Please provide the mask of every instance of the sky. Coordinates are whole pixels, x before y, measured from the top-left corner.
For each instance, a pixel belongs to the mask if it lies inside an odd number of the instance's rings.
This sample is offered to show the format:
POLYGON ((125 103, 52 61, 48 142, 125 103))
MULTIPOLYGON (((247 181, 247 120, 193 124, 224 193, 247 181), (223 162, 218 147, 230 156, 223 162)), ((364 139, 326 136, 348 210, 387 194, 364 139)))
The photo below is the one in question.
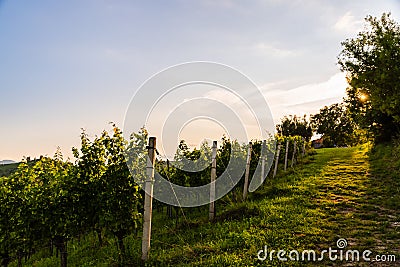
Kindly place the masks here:
MULTIPOLYGON (((394 19, 400 21, 400 4, 399 0, 375 1, 260 0, 244 1, 225 0, 119 1, 102 0, 40 1, 0 1, 0 160, 9 159, 19 161, 25 156, 53 155, 58 145, 66 157, 71 157, 71 147, 79 147, 81 129, 85 128, 91 137, 111 128, 109 122, 114 122, 122 128, 126 110, 134 93, 149 77, 170 66, 191 61, 210 61, 228 65, 244 73, 258 86, 269 105, 275 122, 285 115, 294 114, 300 115, 316 113, 321 107, 340 101, 345 96, 346 82, 336 63, 342 41, 355 36, 363 28, 363 20, 366 15, 380 16, 384 12, 391 12, 394 19)), ((193 126, 199 132, 207 125, 203 122, 193 126)))

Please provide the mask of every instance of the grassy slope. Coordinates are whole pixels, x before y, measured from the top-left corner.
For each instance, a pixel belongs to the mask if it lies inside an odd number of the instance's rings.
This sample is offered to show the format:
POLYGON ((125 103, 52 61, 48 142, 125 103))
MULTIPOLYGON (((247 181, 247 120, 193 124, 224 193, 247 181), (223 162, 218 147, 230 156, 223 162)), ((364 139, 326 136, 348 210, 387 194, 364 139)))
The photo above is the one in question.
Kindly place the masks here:
MULTIPOLYGON (((222 208, 219 200, 218 221, 212 224, 207 222, 207 206, 186 214, 186 218, 181 220, 177 225, 165 216, 165 212, 154 212, 151 259, 148 265, 153 266, 179 265, 186 266, 275 266, 283 263, 276 260, 257 261, 257 251, 267 245, 269 249, 299 250, 312 249, 319 251, 331 247, 336 249, 336 239, 345 237, 349 244, 348 249, 368 249, 376 253, 395 254, 400 265, 400 250, 398 245, 400 240, 400 179, 399 162, 390 162, 390 150, 382 148, 374 157, 369 158, 366 146, 351 148, 321 149, 301 167, 280 176, 273 181, 269 181, 258 191, 250 195, 250 199, 244 204, 232 204, 222 208)), ((118 256, 112 238, 103 248, 98 248, 95 237, 90 234, 79 241, 74 241, 69 244, 69 258, 70 266, 106 266, 116 264, 118 256)), ((127 237, 132 266, 140 265, 140 232, 137 237, 127 237)), ((43 252, 34 256, 26 265, 45 266, 53 266, 59 263, 55 257, 43 258, 43 252)), ((342 266, 344 262, 326 262, 322 264, 342 266)), ((306 263, 289 262, 284 265, 302 265, 306 263)))
POLYGON ((0 165, 0 177, 4 176, 8 176, 12 174, 18 167, 19 163, 14 163, 10 164, 0 165))

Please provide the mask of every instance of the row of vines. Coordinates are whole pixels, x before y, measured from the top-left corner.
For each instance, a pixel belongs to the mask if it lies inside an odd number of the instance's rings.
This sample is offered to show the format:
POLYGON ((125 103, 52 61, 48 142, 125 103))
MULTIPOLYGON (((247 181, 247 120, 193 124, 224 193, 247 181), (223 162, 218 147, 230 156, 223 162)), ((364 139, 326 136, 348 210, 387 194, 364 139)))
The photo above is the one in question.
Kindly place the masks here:
MULTIPOLYGON (((12 175, 0 178, 0 261, 3 267, 15 260, 19 266, 33 254, 44 248, 48 248, 50 257, 55 252, 60 258, 61 267, 67 266, 67 252, 68 240, 90 233, 96 233, 99 247, 103 245, 104 237, 114 238, 120 256, 118 260, 123 266, 126 252, 124 237, 139 233, 142 222, 144 193, 135 181, 143 180, 145 173, 141 167, 146 164, 146 157, 126 158, 127 152, 133 154, 146 151, 147 133, 144 129, 132 135, 129 140, 125 140, 120 129, 114 126, 112 135, 105 131, 91 141, 86 133, 82 132, 80 149, 72 148, 75 161, 65 160, 58 149, 53 158, 43 157, 36 161, 23 160, 12 175), (131 175, 128 166, 134 171, 131 175)), ((181 170, 158 156, 156 163, 156 171, 173 183, 185 186, 200 186, 210 182, 210 167, 198 172, 189 172, 181 170)), ((233 145, 240 148, 240 157, 246 158, 248 144, 240 144, 223 137, 217 152, 217 178, 226 168, 230 159, 230 152, 233 145)), ((182 140, 173 161, 176 163, 185 158, 193 160, 205 155, 212 149, 205 144, 199 149, 190 149, 182 140)), ((283 145, 289 144, 288 153, 293 154, 295 150, 302 151, 304 142, 301 137, 278 137, 278 142, 283 145)), ((262 141, 252 141, 250 178, 255 171, 261 153, 262 141)), ((240 191, 243 187, 243 178, 229 194, 235 202, 242 201, 240 191)), ((178 217, 178 209, 155 201, 156 210, 167 206, 166 212, 171 218, 173 209, 178 217)), ((284 153, 280 153, 279 162, 284 163, 284 153)))

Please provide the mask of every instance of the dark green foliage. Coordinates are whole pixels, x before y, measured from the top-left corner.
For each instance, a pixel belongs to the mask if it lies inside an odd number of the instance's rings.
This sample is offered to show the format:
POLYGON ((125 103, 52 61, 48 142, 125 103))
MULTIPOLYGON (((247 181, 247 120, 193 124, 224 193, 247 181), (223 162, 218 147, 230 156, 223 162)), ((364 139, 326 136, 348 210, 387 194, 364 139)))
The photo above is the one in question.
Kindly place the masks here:
MULTIPOLYGON (((91 142, 83 130, 81 137, 81 147, 80 151, 74 148, 73 153, 77 159, 75 163, 65 162, 59 149, 53 158, 43 157, 34 162, 22 161, 15 172, 9 177, 0 178, 0 259, 5 267, 11 259, 16 258, 20 261, 34 250, 39 249, 50 244, 56 248, 59 252, 62 267, 67 265, 67 240, 95 230, 101 247, 103 229, 116 237, 120 256, 119 263, 123 264, 125 260, 125 251, 124 238, 136 231, 140 224, 140 215, 138 211, 141 204, 137 185, 129 172, 124 155, 128 143, 122 136, 122 132, 113 124, 114 132, 112 136, 105 132, 91 142)), ((130 142, 130 148, 135 147, 136 140, 134 135, 130 142)))
POLYGON ((125 259, 125 247, 123 239, 130 234, 139 226, 138 221, 141 217, 138 211, 140 202, 140 195, 138 191, 138 186, 135 182, 129 171, 124 155, 127 144, 127 141, 123 138, 122 133, 114 124, 114 134, 111 136, 104 132, 102 137, 105 149, 106 163, 106 169, 102 178, 103 183, 101 193, 101 203, 103 209, 101 212, 102 217, 101 220, 106 229, 116 237, 121 254, 121 262, 123 263, 125 259))
POLYGON ((375 138, 376 143, 387 141, 399 133, 400 129, 400 27, 398 23, 390 18, 390 14, 384 14, 379 19, 371 16, 366 17, 366 28, 358 34, 356 38, 348 39, 342 42, 343 49, 338 58, 338 62, 341 68, 347 75, 349 83, 347 90, 347 97, 346 101, 349 105, 352 117, 363 128, 367 130, 375 138))
POLYGON ((294 116, 290 115, 291 116, 286 116, 282 119, 280 124, 276 125, 276 128, 279 135, 286 136, 294 136, 298 135, 299 136, 304 137, 307 142, 311 139, 313 132, 312 133, 312 128, 309 121, 307 120, 307 116, 305 115, 301 119, 295 115, 294 116))
POLYGON ((65 243, 67 239, 76 233, 77 213, 74 209, 73 196, 71 189, 73 165, 63 161, 61 153, 57 151, 56 155, 52 158, 43 157, 33 165, 23 162, 18 166, 17 171, 11 176, 2 180, 1 208, 2 212, 1 235, 0 239, 4 239, 1 246, 2 253, 11 256, 15 253, 19 258, 31 250, 38 244, 44 243, 47 240, 52 240, 61 253, 61 266, 65 266, 66 260, 66 247, 65 243))
POLYGON ((350 116, 349 111, 344 103, 337 103, 330 106, 325 106, 324 108, 320 109, 319 113, 311 116, 311 122, 314 128, 318 134, 322 134, 324 139, 324 147, 344 146, 348 146, 353 144, 356 142, 355 137, 355 124, 350 116))
POLYGON ((195 162, 193 166, 193 170, 198 167, 203 166, 208 166, 206 167, 200 171, 192 172, 194 171, 183 170, 180 168, 170 168, 170 172, 168 176, 173 183, 184 186, 189 186, 193 187, 208 184, 210 179, 210 168, 209 163, 211 160, 211 148, 205 143, 201 145, 200 149, 195 148, 191 150, 187 145, 184 140, 181 140, 174 158, 174 162, 179 166, 185 159, 195 162))

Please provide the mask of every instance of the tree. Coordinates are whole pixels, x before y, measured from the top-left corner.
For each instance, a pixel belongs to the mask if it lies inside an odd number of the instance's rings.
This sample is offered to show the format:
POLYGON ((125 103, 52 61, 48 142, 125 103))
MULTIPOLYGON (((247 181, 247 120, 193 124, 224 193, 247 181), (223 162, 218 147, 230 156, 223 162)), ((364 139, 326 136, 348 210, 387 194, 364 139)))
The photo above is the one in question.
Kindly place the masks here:
POLYGON ((294 116, 290 115, 291 116, 285 116, 281 119, 281 123, 276 126, 279 135, 286 136, 286 137, 291 136, 296 136, 296 135, 304 137, 307 142, 311 139, 312 135, 312 128, 308 120, 307 121, 307 117, 305 114, 301 119, 295 115, 294 116))
POLYGON ((359 33, 356 38, 348 39, 342 42, 343 49, 338 57, 338 63, 343 71, 347 73, 349 86, 347 89, 347 102, 353 118, 362 128, 368 130, 373 136, 376 142, 388 141, 392 137, 400 132, 400 28, 399 24, 390 18, 390 14, 384 13, 380 19, 370 16, 365 18, 367 24, 365 29, 359 33))
POLYGON ((330 106, 326 106, 321 109, 319 113, 311 116, 311 124, 318 134, 322 134, 324 139, 324 145, 329 147, 336 146, 343 146, 350 145, 354 143, 354 134, 355 126, 344 103, 337 103, 330 106))

